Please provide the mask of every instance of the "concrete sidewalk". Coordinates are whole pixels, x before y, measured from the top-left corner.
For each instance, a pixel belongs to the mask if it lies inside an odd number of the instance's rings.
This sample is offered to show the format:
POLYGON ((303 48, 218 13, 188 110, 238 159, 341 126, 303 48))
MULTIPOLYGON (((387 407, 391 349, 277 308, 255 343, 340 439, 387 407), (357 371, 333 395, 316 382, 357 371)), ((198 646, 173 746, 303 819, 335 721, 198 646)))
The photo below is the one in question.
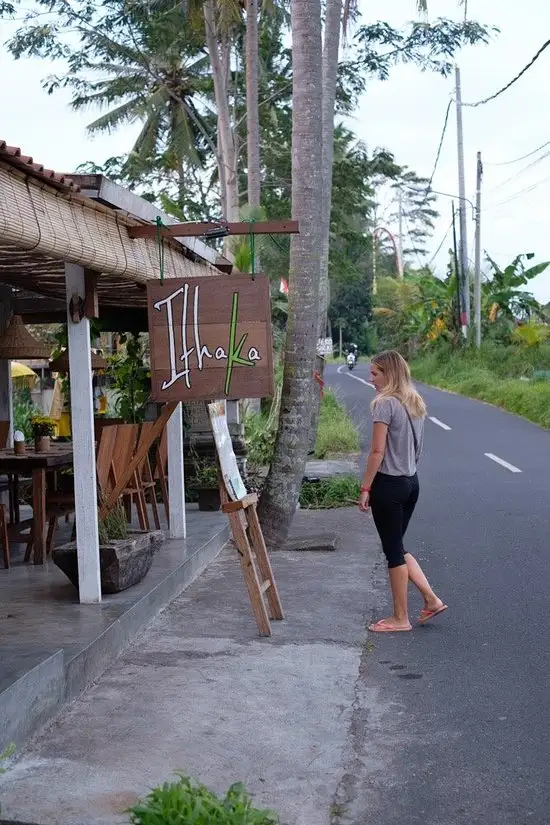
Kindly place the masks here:
POLYGON ((357 710, 362 668, 369 649, 364 625, 387 600, 384 572, 371 520, 351 509, 319 513, 299 512, 292 532, 336 531, 340 538, 336 552, 278 552, 271 557, 287 620, 273 624, 273 638, 259 639, 248 603, 246 590, 235 553, 228 548, 187 591, 177 598, 86 694, 66 710, 19 755, 19 759, 0 780, 0 803, 4 818, 48 825, 113 825, 129 821, 123 811, 155 785, 170 779, 177 768, 221 793, 233 782, 243 780, 259 807, 275 808, 285 825, 326 825, 340 821, 343 798, 349 801, 350 767, 356 762, 357 710))

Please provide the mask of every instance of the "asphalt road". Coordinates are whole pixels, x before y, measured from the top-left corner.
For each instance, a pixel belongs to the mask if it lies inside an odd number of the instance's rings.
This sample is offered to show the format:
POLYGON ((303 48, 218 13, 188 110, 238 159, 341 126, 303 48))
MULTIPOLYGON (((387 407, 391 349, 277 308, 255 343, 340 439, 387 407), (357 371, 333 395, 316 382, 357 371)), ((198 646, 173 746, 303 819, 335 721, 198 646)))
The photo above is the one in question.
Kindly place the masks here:
MULTIPOLYGON (((550 691, 548 599, 550 588, 550 433, 490 406, 421 386, 429 409, 423 458, 419 470, 422 496, 408 535, 408 548, 419 557, 432 584, 451 609, 432 623, 404 634, 371 637, 372 647, 363 669, 363 692, 357 703, 363 710, 356 722, 362 740, 361 769, 349 788, 342 821, 360 825, 548 825, 550 821, 550 691)), ((363 447, 368 448, 370 425, 368 406, 373 396, 367 362, 360 362, 350 375, 347 368, 327 367, 326 384, 336 389, 362 431, 363 447)), ((389 600, 383 559, 376 573, 380 601, 376 606, 377 616, 387 615, 389 600)), ((412 597, 412 617, 418 613, 421 601, 412 597)))

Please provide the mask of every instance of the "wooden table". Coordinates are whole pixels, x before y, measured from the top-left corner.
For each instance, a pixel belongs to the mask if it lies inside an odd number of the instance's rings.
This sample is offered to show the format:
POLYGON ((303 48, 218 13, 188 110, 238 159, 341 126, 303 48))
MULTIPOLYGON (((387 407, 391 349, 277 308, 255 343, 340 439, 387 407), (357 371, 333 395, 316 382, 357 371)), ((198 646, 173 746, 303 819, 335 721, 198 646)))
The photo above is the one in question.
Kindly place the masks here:
POLYGON ((44 453, 35 453, 33 445, 27 445, 26 455, 16 456, 12 448, 0 449, 0 475, 7 474, 12 474, 20 476, 30 476, 32 480, 32 487, 34 535, 33 539, 34 547, 34 564, 43 564, 45 556, 44 527, 46 520, 46 472, 70 468, 73 463, 73 447, 71 443, 52 443, 50 452, 44 453))

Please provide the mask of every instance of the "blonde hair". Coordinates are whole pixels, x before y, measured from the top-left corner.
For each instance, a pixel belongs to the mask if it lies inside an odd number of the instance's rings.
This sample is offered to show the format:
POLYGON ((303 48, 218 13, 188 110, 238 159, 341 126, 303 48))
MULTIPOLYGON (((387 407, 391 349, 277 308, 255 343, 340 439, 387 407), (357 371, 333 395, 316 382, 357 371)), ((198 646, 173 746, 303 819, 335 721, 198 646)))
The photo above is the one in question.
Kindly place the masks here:
POLYGON ((373 401, 371 407, 374 408, 379 401, 385 398, 394 397, 401 401, 410 413, 411 417, 417 419, 424 418, 427 413, 426 405, 422 397, 416 390, 412 382, 409 366, 405 360, 397 351, 389 350, 381 353, 371 359, 371 364, 382 372, 386 380, 386 384, 373 401))

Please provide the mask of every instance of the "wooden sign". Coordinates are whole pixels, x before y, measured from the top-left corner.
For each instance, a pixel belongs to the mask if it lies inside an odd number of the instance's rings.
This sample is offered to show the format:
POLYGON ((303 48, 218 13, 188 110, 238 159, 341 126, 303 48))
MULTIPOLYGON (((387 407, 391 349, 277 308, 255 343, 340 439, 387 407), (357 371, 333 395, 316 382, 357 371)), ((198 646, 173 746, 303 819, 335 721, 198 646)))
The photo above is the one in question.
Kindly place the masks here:
POLYGON ((265 275, 229 276, 224 275, 148 282, 147 289, 151 363, 152 400, 157 402, 270 397, 273 393, 272 339, 269 279, 265 275))

